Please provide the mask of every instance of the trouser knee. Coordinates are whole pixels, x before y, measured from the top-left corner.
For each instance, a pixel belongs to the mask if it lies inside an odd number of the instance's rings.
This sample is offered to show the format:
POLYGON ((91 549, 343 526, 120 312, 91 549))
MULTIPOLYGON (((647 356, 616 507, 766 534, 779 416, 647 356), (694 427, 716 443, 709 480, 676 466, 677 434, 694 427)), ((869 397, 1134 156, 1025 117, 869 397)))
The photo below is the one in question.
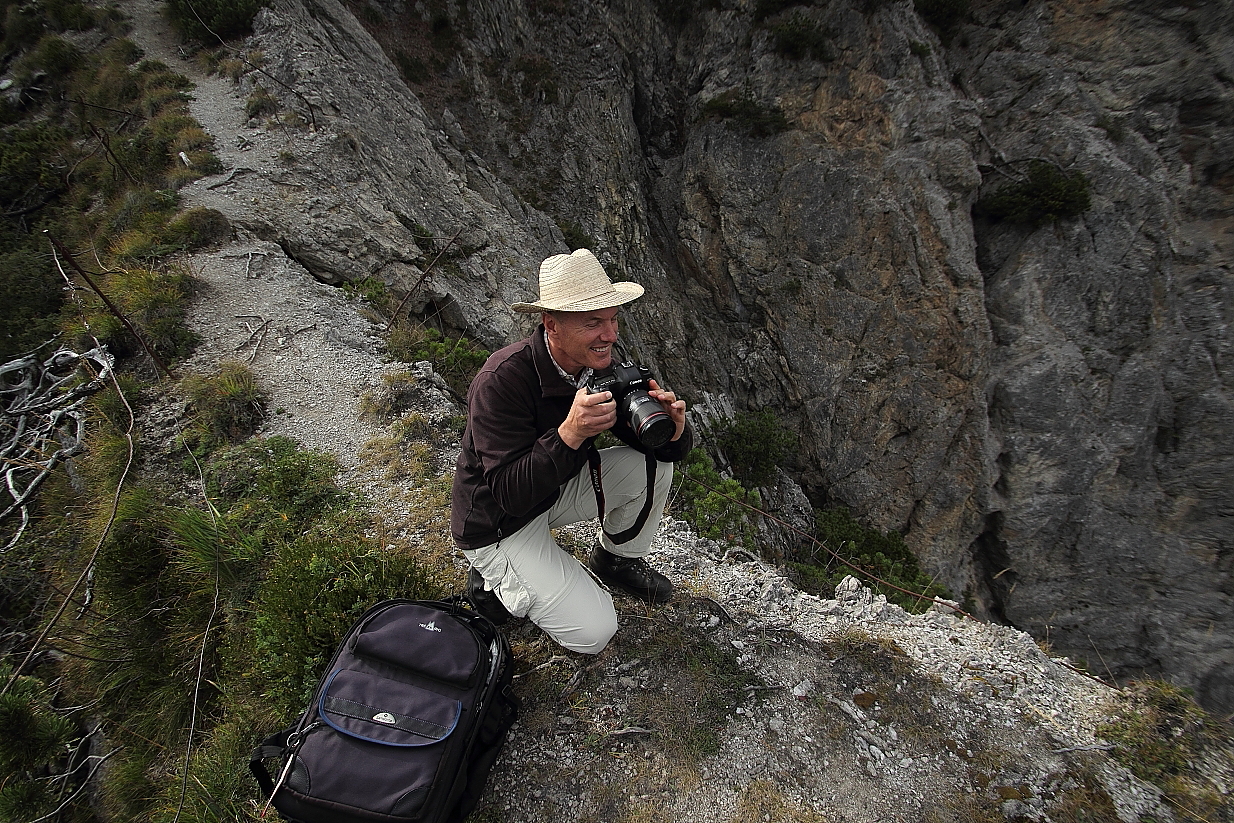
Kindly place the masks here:
POLYGON ((565 632, 547 632, 560 645, 569 650, 585 654, 597 654, 607 647, 618 628, 616 614, 612 613, 598 615, 565 632))

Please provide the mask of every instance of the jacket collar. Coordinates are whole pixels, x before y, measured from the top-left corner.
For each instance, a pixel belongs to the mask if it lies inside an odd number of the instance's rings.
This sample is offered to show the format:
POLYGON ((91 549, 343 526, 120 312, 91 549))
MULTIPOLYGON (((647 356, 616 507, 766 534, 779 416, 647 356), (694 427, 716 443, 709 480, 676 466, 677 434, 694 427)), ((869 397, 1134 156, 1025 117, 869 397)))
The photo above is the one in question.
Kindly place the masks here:
POLYGON ((545 332, 543 324, 539 324, 530 338, 533 360, 543 395, 547 397, 552 396, 573 396, 578 390, 561 377, 555 364, 549 353, 545 340, 545 332))

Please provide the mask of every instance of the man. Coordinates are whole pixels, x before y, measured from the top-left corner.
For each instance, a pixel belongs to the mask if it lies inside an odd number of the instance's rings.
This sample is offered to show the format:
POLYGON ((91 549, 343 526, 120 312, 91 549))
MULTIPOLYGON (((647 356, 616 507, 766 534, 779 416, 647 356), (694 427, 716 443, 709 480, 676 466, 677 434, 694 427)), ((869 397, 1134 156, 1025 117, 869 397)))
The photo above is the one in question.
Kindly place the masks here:
POLYGON ((643 446, 626 421, 621 420, 611 392, 586 389, 591 376, 613 364, 619 307, 643 295, 642 285, 611 282, 592 252, 584 249, 547 258, 539 268, 539 302, 513 304, 514 311, 541 313, 541 323, 530 336, 493 354, 473 380, 468 393, 469 415, 452 491, 452 534, 470 563, 468 594, 483 613, 502 623, 509 615, 526 616, 566 649, 593 654, 602 651, 618 628, 612 598, 550 534, 552 528, 601 516, 599 500, 604 502, 602 529, 587 564, 605 584, 657 604, 670 600, 672 583, 645 562, 671 486, 672 463, 685 457, 692 444, 683 401, 651 380, 648 391, 674 424, 671 439, 652 450, 643 446), (608 430, 627 445, 596 451, 594 438, 608 430), (595 490, 588 460, 598 454, 600 491, 595 490))

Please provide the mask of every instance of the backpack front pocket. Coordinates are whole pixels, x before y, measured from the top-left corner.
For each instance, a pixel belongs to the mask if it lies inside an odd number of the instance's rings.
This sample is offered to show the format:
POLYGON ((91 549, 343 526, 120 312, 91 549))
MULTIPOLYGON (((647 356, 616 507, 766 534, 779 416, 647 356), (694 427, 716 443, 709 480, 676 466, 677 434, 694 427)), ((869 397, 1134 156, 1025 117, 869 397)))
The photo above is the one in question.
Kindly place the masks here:
POLYGON ((400 682, 362 671, 342 669, 331 676, 321 694, 319 712, 323 720, 341 733, 367 741, 402 747, 431 745, 447 738, 457 725, 462 709, 462 702, 413 685, 400 682))

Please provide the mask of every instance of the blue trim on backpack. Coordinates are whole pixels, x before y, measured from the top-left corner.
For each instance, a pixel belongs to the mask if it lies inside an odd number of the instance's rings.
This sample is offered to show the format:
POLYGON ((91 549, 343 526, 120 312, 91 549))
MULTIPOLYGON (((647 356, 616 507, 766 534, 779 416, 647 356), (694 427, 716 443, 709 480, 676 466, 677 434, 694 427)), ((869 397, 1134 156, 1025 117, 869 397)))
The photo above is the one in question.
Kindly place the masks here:
POLYGON ((435 740, 428 740, 422 743, 399 743, 367 737, 338 725, 326 714, 325 701, 329 694, 330 686, 335 678, 346 669, 337 669, 329 677, 321 690, 317 708, 317 714, 326 724, 340 733, 349 737, 385 746, 409 748, 433 745, 441 742, 450 736, 457 727, 462 711, 462 705, 460 701, 455 701, 455 715, 451 724, 443 736, 435 740))

